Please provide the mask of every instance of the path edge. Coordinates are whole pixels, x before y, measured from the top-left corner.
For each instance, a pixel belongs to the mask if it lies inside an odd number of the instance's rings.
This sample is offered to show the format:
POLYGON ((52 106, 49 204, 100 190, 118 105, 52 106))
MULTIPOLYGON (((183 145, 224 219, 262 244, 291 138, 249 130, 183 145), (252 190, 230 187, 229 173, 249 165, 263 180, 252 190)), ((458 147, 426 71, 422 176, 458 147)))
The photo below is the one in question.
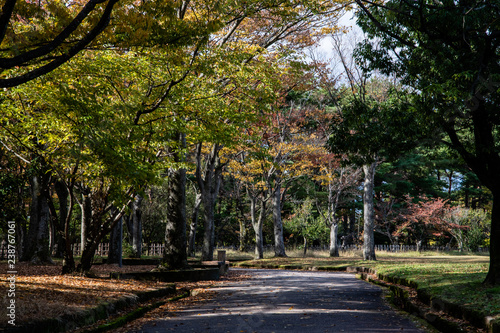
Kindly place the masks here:
MULTIPOLYGON (((489 333, 500 333, 500 317, 496 317, 486 316, 479 311, 467 308, 463 305, 452 303, 436 296, 432 296, 423 288, 419 288, 418 284, 405 278, 397 277, 392 277, 382 274, 371 268, 352 266, 319 266, 307 268, 307 270, 316 271, 329 271, 354 273, 360 278, 368 282, 388 288, 394 305, 406 312, 410 314, 423 319, 441 332, 452 333, 460 333, 464 332, 457 323, 436 315, 434 311, 442 311, 447 315, 456 319, 467 321, 473 327, 484 329, 489 333), (409 289, 414 290, 417 294, 417 300, 425 305, 431 310, 428 310, 416 304, 409 298, 409 289)), ((299 265, 281 265, 267 264, 254 266, 246 264, 236 264, 237 267, 246 268, 286 269, 305 270, 299 265)))

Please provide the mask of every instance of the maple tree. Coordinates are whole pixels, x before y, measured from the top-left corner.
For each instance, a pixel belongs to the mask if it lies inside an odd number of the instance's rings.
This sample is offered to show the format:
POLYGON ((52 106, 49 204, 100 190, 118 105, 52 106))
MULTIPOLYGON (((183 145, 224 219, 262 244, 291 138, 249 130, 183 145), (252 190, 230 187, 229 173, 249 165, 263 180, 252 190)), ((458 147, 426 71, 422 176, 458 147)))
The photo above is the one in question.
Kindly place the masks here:
MULTIPOLYGON (((313 156, 324 150, 318 143, 314 133, 304 130, 303 126, 310 119, 306 116, 308 109, 288 101, 269 111, 265 114, 260 128, 252 129, 252 144, 244 146, 245 153, 241 154, 236 161, 232 161, 229 165, 231 172, 245 187, 250 203, 250 214, 252 223, 256 236, 256 246, 255 250, 256 258, 262 258, 262 224, 266 216, 267 203, 271 203, 273 219, 275 256, 286 256, 284 245, 282 211, 289 187, 296 179, 313 174, 313 156)), ((310 76, 302 74, 298 75, 294 71, 303 66, 289 68, 286 83, 293 86, 303 84, 310 76)))
MULTIPOLYGON (((268 102, 269 96, 273 95, 270 89, 270 85, 262 74, 267 74, 267 72, 260 69, 266 62, 257 63, 253 62, 243 70, 239 69, 240 74, 245 76, 229 76, 230 71, 225 71, 227 83, 220 87, 214 86, 213 97, 206 100, 208 109, 212 111, 210 115, 197 124, 196 128, 197 132, 190 135, 191 140, 198 142, 195 154, 195 176, 200 194, 200 199, 203 203, 204 225, 204 236, 202 256, 203 260, 213 260, 213 247, 214 211, 222 177, 223 169, 231 157, 228 149, 239 142, 246 140, 246 135, 236 134, 243 128, 252 127, 258 110, 268 102), (212 130, 217 127, 216 133, 212 130)), ((202 91, 208 91, 211 89, 205 87, 202 91)), ((199 107, 198 102, 195 107, 199 107)))
POLYGON ((302 133, 301 126, 301 109, 292 105, 271 115, 272 126, 264 132, 263 142, 267 156, 267 163, 263 164, 263 169, 265 170, 267 187, 270 191, 274 224, 275 248, 275 256, 286 256, 284 247, 282 219, 281 215, 283 203, 286 197, 288 189, 294 180, 301 177, 312 175, 313 169, 313 165, 312 161, 309 157, 317 153, 319 146, 308 144, 309 135, 302 133))
POLYGON ((203 12, 202 19, 192 16, 194 7, 209 7, 205 1, 184 1, 176 2, 152 1, 144 2, 129 0, 86 0, 69 3, 65 1, 28 1, 6 0, 2 7, 0 18, 0 41, 2 45, 0 66, 2 73, 0 80, 0 87, 13 87, 30 81, 53 71, 69 61, 81 52, 90 49, 103 49, 117 47, 125 48, 143 46, 148 47, 153 45, 162 46, 175 44, 194 45, 197 39, 204 39, 212 31, 218 28, 218 19, 213 20, 208 11, 203 12))
MULTIPOLYGON (((281 3, 274 5, 262 4, 254 9, 249 8, 245 14, 240 16, 224 29, 215 34, 211 45, 222 49, 224 53, 232 52, 239 47, 247 51, 241 62, 247 66, 255 66, 253 75, 262 71, 259 67, 266 63, 255 58, 258 54, 264 54, 267 49, 273 50, 268 58, 272 61, 272 57, 283 58, 294 49, 300 49, 313 44, 315 35, 325 34, 317 29, 325 26, 325 19, 337 16, 343 4, 337 3, 328 4, 320 2, 310 2, 308 3, 297 3, 295 7, 291 7, 287 4, 281 3), (290 48, 283 57, 280 48, 285 45, 290 48), (318 12, 319 7, 325 12, 318 12)), ((213 146, 209 154, 205 156, 203 170, 201 170, 201 150, 198 150, 197 159, 196 176, 204 204, 205 228, 204 241, 202 257, 206 260, 212 259, 213 245, 212 239, 213 219, 213 210, 216 202, 223 166, 220 162, 219 154, 223 147, 231 143, 234 137, 229 141, 223 137, 215 137, 208 141, 213 146)), ((228 103, 234 103, 236 94, 240 87, 239 83, 235 83, 234 79, 223 73, 226 77, 220 76, 222 90, 229 85, 234 88, 232 92, 222 95, 228 103)), ((246 127, 242 117, 236 119, 226 116, 226 119, 222 118, 222 124, 246 127)), ((269 78, 260 77, 249 81, 245 83, 248 89, 243 95, 256 88, 253 84, 269 81, 269 78)), ((234 113, 236 114, 249 114, 254 107, 247 104, 234 113)), ((255 96, 254 100, 259 100, 260 107, 265 108, 266 99, 262 93, 255 96)), ((242 98, 237 97, 239 103, 242 98)))
MULTIPOLYGON (((182 2, 180 8, 172 4, 148 3, 124 3, 114 13, 115 22, 92 44, 94 49, 73 57, 71 67, 65 66, 56 82, 54 74, 36 82, 45 84, 38 95, 43 95, 47 124, 55 121, 68 131, 60 136, 67 147, 76 146, 80 150, 58 151, 55 156, 48 155, 50 165, 56 155, 62 162, 57 169, 61 179, 65 178, 72 202, 79 201, 82 213, 82 244, 84 248, 82 271, 89 268, 91 255, 98 241, 118 222, 137 191, 154 179, 154 173, 165 165, 169 170, 172 188, 169 203, 180 212, 168 219, 174 235, 182 234, 185 226, 183 190, 185 181, 184 138, 190 143, 205 140, 219 144, 232 140, 238 128, 229 121, 227 126, 214 133, 215 124, 224 124, 224 119, 233 119, 244 125, 246 116, 238 112, 249 96, 248 82, 259 82, 255 79, 256 67, 251 64, 263 50, 281 40, 288 42, 313 30, 308 24, 317 21, 319 9, 337 9, 344 5, 311 3, 294 7, 288 4, 271 2, 262 6, 226 6, 201 1, 182 2), (261 28, 272 27, 272 32, 259 36, 260 40, 244 41, 248 32, 259 19, 261 28), (207 105, 210 112, 199 114, 199 110, 207 105), (117 205, 121 206, 115 214, 108 215, 117 205), (124 22, 135 23, 127 27, 124 22), (71 196, 75 190, 79 196, 71 196)), ((19 72, 21 76, 51 63, 48 57, 48 62, 35 60, 19 72)), ((51 135, 43 142, 49 150, 58 146, 55 135, 51 135)), ((36 27, 40 38, 50 39, 42 24, 36 27)), ((67 59, 62 49, 54 52, 54 59, 67 59)), ((70 38, 86 35, 83 24, 70 38)), ((169 266, 183 265, 181 250, 177 255, 165 256, 181 258, 179 262, 169 266)), ((23 99, 30 102, 39 98, 29 93, 23 99)), ((19 107, 10 119, 20 119, 19 107)), ((262 90, 254 89, 255 95, 262 98, 262 90)), ((46 133, 37 133, 35 137, 38 141, 46 133)), ((309 39, 296 45, 311 45, 309 39)), ((171 250, 183 249, 182 245, 173 246, 171 250)), ((54 126, 46 126, 48 132, 54 131, 54 126)), ((18 137, 23 136, 22 129, 18 128, 18 137)), ((69 10, 62 12, 70 17, 69 10)), ((11 70, 8 75, 19 73, 11 70)), ((332 11, 324 17, 336 14, 332 11)), ((6 137, 13 136, 7 130, 6 137)), ((50 15, 42 10, 41 15, 50 15)), ((64 45, 72 48, 71 42, 64 45)))
POLYGON ((262 170, 263 165, 258 157, 263 157, 254 146, 249 146, 244 148, 237 158, 230 160, 228 164, 227 171, 237 181, 243 186, 250 204, 249 208, 250 212, 250 218, 251 224, 254 230, 255 238, 255 248, 254 246, 255 259, 263 259, 264 250, 263 247, 263 224, 265 220, 267 212, 267 203, 270 198, 269 192, 267 187, 265 170, 262 170))
POLYGON ((331 133, 331 123, 335 121, 337 115, 326 107, 335 95, 331 88, 337 82, 328 77, 321 63, 315 61, 314 66, 316 75, 319 75, 319 82, 321 89, 317 94, 304 99, 302 107, 304 111, 303 119, 300 124, 309 135, 308 144, 315 148, 309 151, 309 157, 315 170, 312 177, 319 185, 316 195, 316 207, 325 224, 330 231, 329 256, 334 257, 339 257, 339 223, 338 212, 340 207, 344 207, 353 200, 360 175, 361 169, 347 160, 347 156, 330 153, 326 147, 328 139, 331 133), (321 191, 326 192, 326 196, 320 196, 321 191))
POLYGON ((416 241, 417 251, 422 251, 422 247, 429 238, 434 237, 440 237, 445 236, 453 230, 465 229, 465 227, 456 223, 452 220, 446 218, 449 208, 448 201, 441 198, 430 199, 424 196, 417 198, 412 198, 408 196, 406 200, 407 206, 404 213, 401 213, 399 218, 403 221, 397 228, 394 234, 399 237, 405 234, 416 241))
MULTIPOLYGON (((54 223, 57 215, 50 216, 52 208, 51 202, 52 196, 49 191, 50 187, 54 182, 56 171, 49 168, 52 160, 59 161, 61 154, 52 155, 48 142, 54 140, 59 149, 57 153, 67 152, 68 147, 64 139, 68 132, 64 129, 55 129, 48 131, 50 120, 44 113, 43 103, 36 103, 35 100, 25 101, 23 91, 10 91, 9 94, 5 94, 6 100, 4 100, 5 111, 2 115, 2 130, 1 141, 4 148, 25 167, 27 177, 30 181, 31 201, 30 221, 27 240, 25 242, 25 247, 20 253, 21 258, 41 262, 50 261, 49 249, 54 246, 53 242, 54 238, 54 223)), ((68 218, 61 213, 61 220, 68 218)))
MULTIPOLYGON (((67 185, 70 196, 69 211, 65 217, 65 231, 59 230, 68 238, 69 217, 76 198, 73 191, 77 187, 82 196, 80 203, 82 207, 83 245, 87 245, 86 240, 90 237, 86 260, 92 260, 94 249, 108 229, 106 225, 114 223, 112 218, 102 226, 101 218, 111 209, 110 205, 117 196, 120 187, 136 186, 152 175, 141 177, 149 172, 147 164, 139 163, 145 155, 139 153, 142 147, 125 145, 124 142, 131 142, 131 138, 123 125, 117 121, 121 118, 117 112, 107 113, 106 111, 114 108, 119 99, 109 97, 114 88, 100 84, 99 70, 106 70, 111 62, 116 66, 115 58, 98 57, 92 62, 83 61, 80 66, 64 73, 73 78, 70 85, 57 85, 47 77, 43 85, 37 89, 30 89, 29 85, 20 87, 11 91, 11 107, 9 112, 4 115, 2 142, 8 145, 15 143, 22 155, 26 152, 45 163, 45 171, 50 165, 51 173, 41 170, 44 177, 53 175, 67 185), (108 196, 112 193, 113 200, 108 201, 108 196), (91 225, 97 230, 85 229, 91 225), (136 154, 130 154, 137 147, 136 154), (91 88, 85 83, 90 83, 91 88)), ((48 184, 45 180, 44 189, 41 193, 46 193, 48 184)), ((47 197, 40 202, 48 202, 47 197)), ((36 219, 31 225, 36 226, 36 219)), ((25 158, 26 164, 31 162, 25 158)))

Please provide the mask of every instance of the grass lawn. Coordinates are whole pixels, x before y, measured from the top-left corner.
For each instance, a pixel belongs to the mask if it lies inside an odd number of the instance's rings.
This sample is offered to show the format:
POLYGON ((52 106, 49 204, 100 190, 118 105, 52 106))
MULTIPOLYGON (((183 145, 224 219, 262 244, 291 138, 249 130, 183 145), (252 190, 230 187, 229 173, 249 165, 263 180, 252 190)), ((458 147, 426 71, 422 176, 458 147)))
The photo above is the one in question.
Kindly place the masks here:
POLYGON ((457 304, 461 304, 479 311, 488 316, 500 316, 500 287, 485 286, 481 283, 485 279, 489 264, 489 255, 428 252, 421 253, 415 252, 399 253, 377 252, 377 261, 363 261, 361 252, 352 252, 341 254, 340 258, 329 258, 327 252, 310 252, 305 259, 300 252, 288 252, 288 258, 273 258, 271 253, 266 254, 264 260, 252 260, 252 254, 227 251, 228 260, 248 258, 249 260, 239 262, 238 265, 242 267, 253 267, 291 269, 310 269, 314 267, 318 269, 340 269, 348 266, 367 267, 375 269, 379 273, 393 277, 406 279, 417 283, 418 288, 425 288, 430 296, 438 296, 442 299, 457 304))

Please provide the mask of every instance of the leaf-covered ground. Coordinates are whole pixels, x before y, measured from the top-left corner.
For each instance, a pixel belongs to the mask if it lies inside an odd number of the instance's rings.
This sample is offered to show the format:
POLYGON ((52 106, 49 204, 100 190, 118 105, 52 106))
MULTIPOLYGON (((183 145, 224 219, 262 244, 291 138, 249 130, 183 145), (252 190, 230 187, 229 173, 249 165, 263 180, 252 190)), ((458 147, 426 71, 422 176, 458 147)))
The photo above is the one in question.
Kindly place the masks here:
MULTIPOLYGON (((96 276, 92 278, 75 275, 61 275, 61 267, 57 265, 51 266, 36 266, 25 263, 17 263, 16 268, 17 272, 15 290, 16 318, 16 326, 32 321, 47 318, 54 318, 64 314, 96 306, 103 301, 109 301, 139 292, 167 287, 169 283, 146 281, 124 280, 109 279, 109 273, 117 271, 122 272, 150 271, 155 266, 127 266, 119 267, 115 265, 95 265, 92 269, 96 276)), ((0 276, 1 308, 5 309, 11 297, 8 297, 9 286, 8 275, 4 273, 9 271, 6 263, 0 263, 0 276)), ((200 289, 200 297, 208 287, 216 283, 223 283, 227 278, 220 281, 205 281, 197 283, 176 283, 177 289, 200 289)), ((0 315, 0 328, 7 326, 8 316, 0 315)))

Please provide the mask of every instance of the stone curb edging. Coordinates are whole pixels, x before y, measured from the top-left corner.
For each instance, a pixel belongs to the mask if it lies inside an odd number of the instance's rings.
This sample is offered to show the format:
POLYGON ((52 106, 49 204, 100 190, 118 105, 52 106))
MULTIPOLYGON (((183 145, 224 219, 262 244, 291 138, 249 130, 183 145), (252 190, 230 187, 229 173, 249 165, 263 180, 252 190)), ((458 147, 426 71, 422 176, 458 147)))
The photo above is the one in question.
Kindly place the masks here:
POLYGON ((399 286, 408 287, 417 291, 417 299, 435 311, 442 311, 454 318, 465 320, 475 327, 486 329, 488 333, 500 333, 500 318, 496 318, 485 316, 479 311, 471 309, 459 304, 452 303, 435 296, 431 296, 426 289, 418 288, 418 284, 403 278, 397 278, 388 276, 378 273, 373 269, 361 267, 349 267, 345 271, 359 274, 360 278, 369 282, 385 286, 389 288, 397 306, 409 313, 417 316, 425 320, 440 331, 450 333, 463 331, 457 324, 435 315, 420 308, 409 300, 408 291, 399 286), (372 279, 369 275, 375 275, 378 279, 372 279))
POLYGON ((183 294, 169 299, 165 301, 159 301, 144 307, 141 307, 130 312, 125 315, 120 317, 109 323, 100 326, 94 329, 86 330, 85 333, 100 333, 105 332, 109 330, 114 329, 121 327, 127 323, 139 318, 146 314, 146 313, 159 307, 169 302, 173 302, 191 295, 190 291, 186 290, 183 294))
POLYGON ((56 318, 52 318, 41 320, 16 327, 6 328, 4 332, 13 333, 29 333, 33 332, 42 333, 51 333, 62 332, 93 324, 98 321, 107 318, 111 315, 125 308, 154 298, 167 296, 172 294, 177 290, 173 283, 170 287, 142 292, 132 295, 125 296, 111 302, 104 302, 95 307, 88 309, 72 313, 62 315, 56 318))

